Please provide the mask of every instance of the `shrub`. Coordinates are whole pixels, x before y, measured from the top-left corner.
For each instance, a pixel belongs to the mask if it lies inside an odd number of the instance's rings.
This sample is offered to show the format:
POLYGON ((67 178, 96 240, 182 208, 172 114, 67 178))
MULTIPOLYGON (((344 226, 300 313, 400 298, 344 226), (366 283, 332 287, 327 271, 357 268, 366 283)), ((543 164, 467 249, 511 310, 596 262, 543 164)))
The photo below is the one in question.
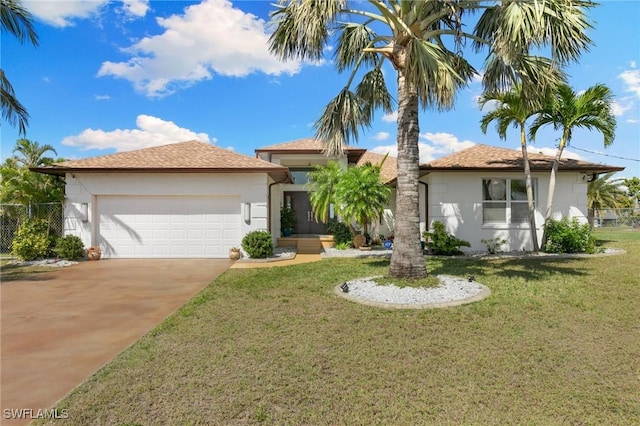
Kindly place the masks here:
POLYGON ((446 232, 445 226, 442 222, 436 221, 432 224, 433 232, 424 231, 423 236, 427 241, 426 244, 431 250, 434 255, 444 255, 449 256, 463 254, 458 248, 463 246, 470 247, 470 242, 463 240, 461 240, 446 232))
POLYGON ((265 258, 273 255, 273 242, 271 234, 266 231, 252 231, 245 235, 242 241, 242 247, 249 256, 251 258, 265 258))
POLYGON ((338 250, 344 250, 348 249, 352 247, 351 243, 347 242, 341 242, 343 243, 336 244, 335 248, 338 250))
POLYGON ((39 219, 37 220, 28 220, 21 224, 12 242, 12 254, 23 260, 28 261, 48 256, 50 252, 51 242, 49 236, 49 224, 44 220, 39 219))
POLYGON ((483 239, 480 241, 486 245, 487 251, 491 254, 495 254, 501 251, 500 249, 503 245, 507 243, 507 239, 501 239, 497 237, 490 239, 483 239))
POLYGON ((543 251, 550 253, 595 253, 595 238, 592 230, 588 223, 581 224, 575 217, 570 220, 566 217, 559 221, 551 219, 545 226, 545 230, 547 237, 547 241, 543 251))
POLYGON ((74 260, 79 259, 83 257, 85 253, 84 245, 82 241, 78 236, 72 235, 67 235, 67 236, 59 238, 56 243, 55 251, 59 257, 70 260, 74 260))
POLYGON ((347 244, 351 244, 353 237, 353 233, 348 225, 335 219, 330 219, 327 225, 327 231, 334 236, 334 241, 336 245, 347 244))

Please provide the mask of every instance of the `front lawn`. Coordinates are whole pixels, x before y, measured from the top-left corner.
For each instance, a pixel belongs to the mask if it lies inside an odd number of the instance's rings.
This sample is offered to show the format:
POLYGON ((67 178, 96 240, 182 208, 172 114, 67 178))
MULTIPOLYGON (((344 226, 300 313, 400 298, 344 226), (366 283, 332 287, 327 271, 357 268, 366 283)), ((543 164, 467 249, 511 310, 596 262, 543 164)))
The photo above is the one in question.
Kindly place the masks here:
POLYGON ((266 269, 237 269, 227 271, 184 307, 91 378, 58 405, 69 410, 70 419, 60 420, 62 425, 113 424, 349 424, 471 424, 492 425, 515 424, 640 424, 640 231, 622 234, 598 233, 605 246, 624 248, 628 254, 580 259, 505 259, 501 260, 429 259, 427 264, 430 274, 473 275, 493 292, 488 299, 469 305, 437 310, 386 310, 354 303, 335 296, 332 287, 348 279, 387 273, 388 259, 334 259, 303 265, 266 269))

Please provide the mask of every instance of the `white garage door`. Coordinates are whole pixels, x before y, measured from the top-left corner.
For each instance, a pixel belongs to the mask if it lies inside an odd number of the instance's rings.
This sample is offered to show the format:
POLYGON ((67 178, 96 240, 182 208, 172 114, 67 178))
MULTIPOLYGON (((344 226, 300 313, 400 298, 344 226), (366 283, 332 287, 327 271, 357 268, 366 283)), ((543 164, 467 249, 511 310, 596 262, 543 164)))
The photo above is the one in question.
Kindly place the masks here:
POLYGON ((169 196, 99 196, 97 204, 99 220, 98 228, 99 242, 105 257, 136 258, 196 258, 200 257, 219 258, 228 257, 228 249, 232 246, 237 246, 240 240, 240 197, 191 197, 169 196))

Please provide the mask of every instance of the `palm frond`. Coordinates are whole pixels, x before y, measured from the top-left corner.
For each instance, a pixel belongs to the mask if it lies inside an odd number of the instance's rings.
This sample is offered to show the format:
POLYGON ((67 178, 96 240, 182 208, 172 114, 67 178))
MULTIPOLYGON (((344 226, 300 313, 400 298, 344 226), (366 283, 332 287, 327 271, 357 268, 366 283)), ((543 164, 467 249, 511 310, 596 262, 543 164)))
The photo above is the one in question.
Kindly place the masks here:
POLYGON ((271 14, 271 23, 276 26, 275 30, 271 35, 269 41, 269 48, 272 53, 283 60, 292 59, 306 59, 317 60, 322 58, 323 50, 329 36, 329 29, 333 24, 339 12, 345 4, 345 0, 281 0, 276 11, 271 14))
POLYGON ((325 142, 325 152, 331 156, 341 154, 351 139, 357 140, 360 128, 368 127, 370 124, 370 117, 368 113, 366 103, 355 93, 345 87, 337 96, 330 101, 323 111, 322 115, 314 125, 316 138, 325 142))
POLYGON ((363 76, 361 81, 356 88, 356 94, 365 104, 363 112, 368 117, 366 121, 371 122, 373 119, 373 113, 377 108, 381 108, 384 112, 388 113, 393 111, 393 99, 387 87, 382 70, 379 68, 374 68, 363 76))
POLYGON ((377 56, 374 52, 367 52, 363 50, 372 47, 374 41, 377 37, 373 30, 365 24, 344 23, 339 25, 338 29, 339 35, 336 50, 334 56, 335 61, 338 72, 342 72, 346 69, 354 67, 358 63, 372 66, 376 64, 377 56))
POLYGON ((38 36, 33 23, 33 18, 31 14, 27 9, 23 7, 22 2, 18 0, 0 0, 0 26, 5 33, 5 31, 14 36, 22 43, 28 40, 34 46, 38 46, 38 36))
POLYGON ((26 129, 28 125, 29 114, 26 109, 18 100, 15 96, 14 90, 11 84, 5 75, 4 71, 0 68, 0 104, 3 119, 13 126, 17 126, 20 134, 26 134, 26 129))

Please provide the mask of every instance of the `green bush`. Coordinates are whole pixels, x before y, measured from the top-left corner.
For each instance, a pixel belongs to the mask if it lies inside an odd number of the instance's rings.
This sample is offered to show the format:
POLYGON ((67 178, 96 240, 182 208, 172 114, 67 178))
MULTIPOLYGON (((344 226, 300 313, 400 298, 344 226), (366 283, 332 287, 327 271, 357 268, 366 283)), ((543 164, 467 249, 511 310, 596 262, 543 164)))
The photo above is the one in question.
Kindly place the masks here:
POLYGON ((330 219, 326 227, 328 232, 333 235, 336 246, 346 244, 350 245, 353 239, 353 233, 348 225, 335 219, 330 219))
POLYGON ((252 231, 245 235, 242 241, 242 247, 249 256, 251 258, 265 258, 273 255, 273 242, 271 234, 266 231, 252 231))
POLYGON ((595 238, 592 230, 588 223, 581 224, 575 217, 570 220, 566 217, 559 221, 550 219, 545 226, 545 230, 547 237, 547 241, 543 251, 550 253, 595 253, 595 238))
POLYGON ((431 232, 426 231, 422 233, 426 241, 426 246, 436 255, 444 255, 449 256, 462 254, 458 247, 470 247, 470 242, 463 240, 461 240, 446 232, 445 226, 442 222, 436 221, 432 224, 433 231, 431 232))
POLYGON ((82 258, 85 254, 85 250, 84 245, 81 239, 74 235, 67 235, 67 236, 59 238, 56 243, 55 251, 59 257, 70 260, 74 260, 82 258))
POLYGON ((495 254, 501 251, 500 248, 509 241, 505 240, 507 239, 502 239, 498 237, 494 237, 496 238, 488 239, 481 239, 481 242, 485 244, 486 247, 489 254, 495 254))
POLYGON ((22 223, 18 229, 12 243, 12 255, 13 255, 23 260, 28 261, 46 257, 50 254, 51 242, 49 235, 49 224, 44 220, 38 219, 36 220, 29 220, 22 223))

